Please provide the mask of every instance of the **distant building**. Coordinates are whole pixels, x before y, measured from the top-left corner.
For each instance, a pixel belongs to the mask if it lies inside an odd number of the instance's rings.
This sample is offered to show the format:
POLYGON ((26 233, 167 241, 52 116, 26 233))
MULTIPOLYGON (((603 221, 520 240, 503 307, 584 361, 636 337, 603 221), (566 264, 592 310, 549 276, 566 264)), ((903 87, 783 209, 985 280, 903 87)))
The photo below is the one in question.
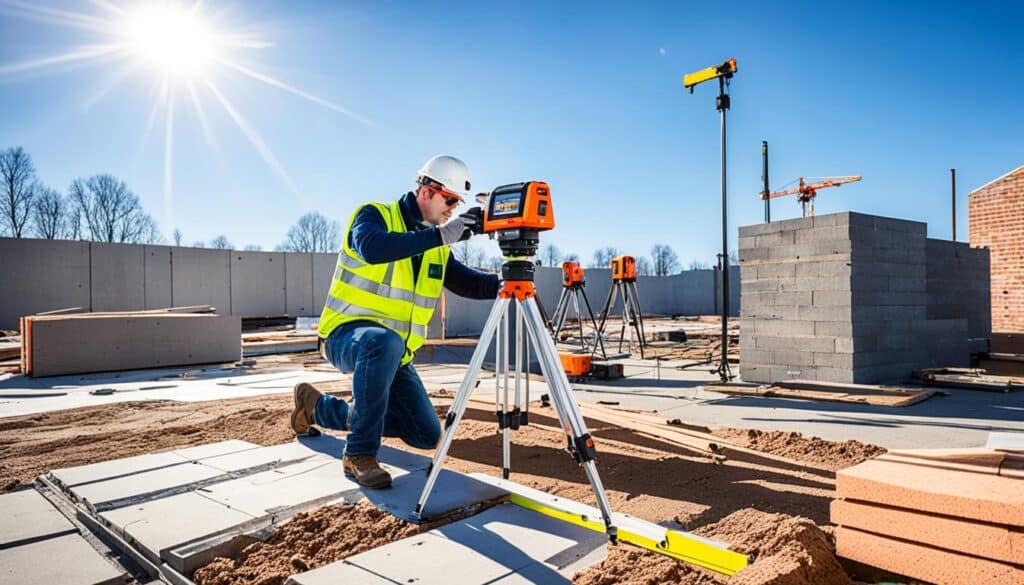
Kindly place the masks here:
POLYGON ((989 247, 991 256, 991 296, 992 330, 998 332, 1024 332, 1024 164, 1014 170, 971 192, 968 198, 970 244, 975 247, 989 247))

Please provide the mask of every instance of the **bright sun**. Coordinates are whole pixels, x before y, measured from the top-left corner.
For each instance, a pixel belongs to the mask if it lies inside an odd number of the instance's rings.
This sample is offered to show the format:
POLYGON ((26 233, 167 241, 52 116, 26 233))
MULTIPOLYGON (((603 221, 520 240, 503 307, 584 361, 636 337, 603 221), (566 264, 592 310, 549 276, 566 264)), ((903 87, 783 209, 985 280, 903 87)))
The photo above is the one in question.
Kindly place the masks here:
POLYGON ((196 11, 180 5, 161 2, 151 2, 140 6, 124 15, 122 34, 128 50, 149 64, 176 76, 192 77, 201 75, 204 68, 218 58, 216 36, 196 11))

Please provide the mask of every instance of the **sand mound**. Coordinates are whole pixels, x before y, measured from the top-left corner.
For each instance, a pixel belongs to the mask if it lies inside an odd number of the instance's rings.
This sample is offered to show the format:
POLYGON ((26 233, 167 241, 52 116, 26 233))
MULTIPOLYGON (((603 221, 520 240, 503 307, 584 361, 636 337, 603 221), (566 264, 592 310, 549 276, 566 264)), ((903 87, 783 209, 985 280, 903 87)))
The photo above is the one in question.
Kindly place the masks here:
POLYGON ((766 431, 723 427, 713 430, 712 434, 744 447, 808 463, 816 464, 831 470, 840 470, 887 452, 884 448, 852 440, 839 442, 829 441, 815 437, 804 437, 800 432, 766 431))
POLYGON ((667 557, 626 545, 611 547, 606 560, 576 575, 573 582, 578 585, 654 585, 658 584, 701 585, 715 583, 754 585, 847 585, 852 583, 834 556, 834 551, 826 535, 812 522, 805 518, 765 513, 749 507, 733 513, 718 522, 698 529, 695 533, 729 543, 734 550, 757 556, 755 562, 731 578, 673 560, 667 557))
POLYGON ((227 585, 244 584, 269 585, 283 583, 290 575, 316 568, 418 533, 424 528, 400 520, 364 501, 353 505, 325 506, 306 513, 297 514, 293 519, 279 527, 267 541, 255 543, 245 548, 237 559, 218 558, 195 572, 193 579, 198 585, 227 585))

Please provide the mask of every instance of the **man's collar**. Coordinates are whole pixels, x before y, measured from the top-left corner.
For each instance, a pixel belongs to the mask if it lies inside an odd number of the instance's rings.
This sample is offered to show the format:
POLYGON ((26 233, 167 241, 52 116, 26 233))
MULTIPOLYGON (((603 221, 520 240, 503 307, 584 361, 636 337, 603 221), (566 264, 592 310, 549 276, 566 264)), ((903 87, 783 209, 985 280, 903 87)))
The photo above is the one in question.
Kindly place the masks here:
POLYGON ((401 197, 399 201, 403 216, 408 229, 413 230, 425 229, 432 226, 424 222, 422 215, 416 200, 416 196, 415 192, 411 191, 401 197))

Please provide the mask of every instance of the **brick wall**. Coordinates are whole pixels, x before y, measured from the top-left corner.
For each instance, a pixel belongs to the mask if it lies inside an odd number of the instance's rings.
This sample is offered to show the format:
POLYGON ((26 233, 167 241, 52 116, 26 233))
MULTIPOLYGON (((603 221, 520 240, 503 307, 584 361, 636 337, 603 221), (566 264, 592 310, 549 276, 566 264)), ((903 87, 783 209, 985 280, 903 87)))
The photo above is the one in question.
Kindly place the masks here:
POLYGON ((976 247, 988 247, 991 255, 991 298, 992 330, 1006 332, 1024 332, 1024 165, 1017 169, 969 194, 968 202, 970 245, 976 247))

